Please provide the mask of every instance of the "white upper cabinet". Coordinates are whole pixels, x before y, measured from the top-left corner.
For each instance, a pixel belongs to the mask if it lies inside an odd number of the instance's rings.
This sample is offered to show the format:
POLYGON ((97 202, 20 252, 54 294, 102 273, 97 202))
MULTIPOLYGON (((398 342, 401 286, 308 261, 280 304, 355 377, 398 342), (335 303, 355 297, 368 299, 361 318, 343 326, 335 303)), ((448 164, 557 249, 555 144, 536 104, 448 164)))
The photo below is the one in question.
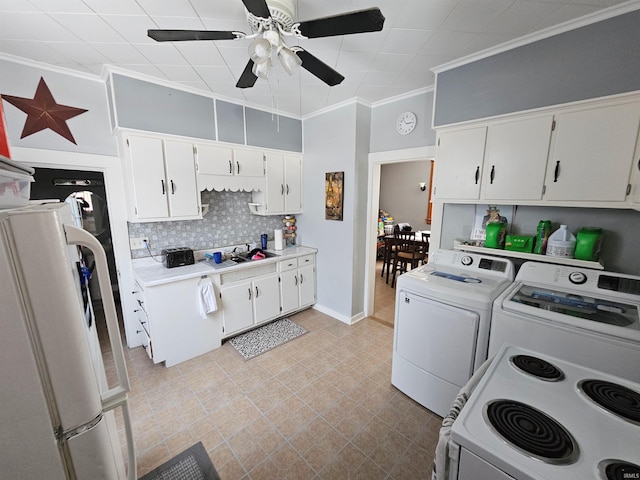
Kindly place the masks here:
POLYGON ((438 136, 437 143, 435 169, 435 187, 433 193, 435 199, 479 200, 480 187, 487 130, 486 126, 479 127, 445 132, 441 132, 438 136))
POLYGON ((541 117, 493 125, 489 126, 482 179, 481 198, 490 201, 521 200, 540 200, 542 197, 546 166, 552 130, 553 116, 549 115, 541 117))
POLYGON ((302 161, 300 156, 267 153, 266 158, 266 188, 262 191, 253 193, 253 202, 259 204, 255 213, 268 215, 281 214, 293 214, 302 212, 302 161))
POLYGON ((438 200, 455 203, 491 203, 626 208, 636 208, 640 195, 640 177, 633 169, 639 157, 640 100, 635 96, 631 98, 602 100, 566 107, 551 107, 543 112, 510 116, 508 120, 502 119, 474 123, 465 127, 458 126, 438 132, 433 197, 438 200))
POLYGON ((209 143, 197 143, 195 147, 197 163, 198 183, 200 190, 230 190, 234 191, 241 190, 250 191, 264 188, 265 169, 264 164, 264 153, 260 150, 233 147, 224 145, 209 143))
POLYGON ((583 110, 557 115, 556 135, 547 170, 545 200, 620 202, 625 201, 628 191, 629 180, 640 123, 640 102, 634 102, 583 110))
POLYGON ((193 151, 191 143, 151 137, 130 135, 125 141, 128 153, 124 170, 128 173, 130 221, 151 221, 201 218, 200 211, 200 196, 197 187, 193 151))

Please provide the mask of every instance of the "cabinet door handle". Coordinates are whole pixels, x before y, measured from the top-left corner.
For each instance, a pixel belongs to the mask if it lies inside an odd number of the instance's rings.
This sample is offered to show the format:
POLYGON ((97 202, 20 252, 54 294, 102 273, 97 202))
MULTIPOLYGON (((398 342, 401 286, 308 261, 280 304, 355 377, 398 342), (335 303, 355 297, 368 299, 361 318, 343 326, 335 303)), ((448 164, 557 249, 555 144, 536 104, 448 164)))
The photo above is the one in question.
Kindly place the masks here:
POLYGON ((240 173, 240 166, 238 161, 236 161, 237 171, 236 173, 239 175, 240 173))
POLYGON ((290 185, 286 184, 286 193, 288 196, 289 192, 289 186, 290 185))
POLYGON ((165 184, 164 179, 161 179, 162 193, 164 196, 165 192, 165 184))
POLYGON ((174 194, 175 194, 175 185, 173 181, 174 180, 170 180, 171 186, 171 193, 174 194))
POLYGON ((304 280, 303 275, 304 274, 300 273, 300 284, 302 284, 304 280))
POLYGON ((559 176, 560 170, 560 161, 557 161, 556 164, 554 171, 554 182, 557 182, 559 176))
POLYGON ((295 277, 294 275, 295 283, 294 281, 295 286, 298 286, 298 279, 297 274, 295 277))
POLYGON ((229 174, 232 174, 233 173, 232 166, 232 162, 233 161, 229 160, 229 174))
POLYGON ((479 166, 477 166, 477 168, 475 172, 475 184, 478 184, 480 171, 479 168, 479 166))
POLYGON ((281 195, 284 195, 284 184, 281 184, 281 195))
POLYGON ((252 298, 252 292, 250 286, 248 289, 248 299, 251 300, 252 298))
POLYGON ((490 184, 494 184, 493 183, 495 176, 495 165, 492 165, 491 171, 490 174, 490 184))
POLYGON ((255 288, 255 297, 258 298, 259 294, 259 290, 257 286, 255 288))

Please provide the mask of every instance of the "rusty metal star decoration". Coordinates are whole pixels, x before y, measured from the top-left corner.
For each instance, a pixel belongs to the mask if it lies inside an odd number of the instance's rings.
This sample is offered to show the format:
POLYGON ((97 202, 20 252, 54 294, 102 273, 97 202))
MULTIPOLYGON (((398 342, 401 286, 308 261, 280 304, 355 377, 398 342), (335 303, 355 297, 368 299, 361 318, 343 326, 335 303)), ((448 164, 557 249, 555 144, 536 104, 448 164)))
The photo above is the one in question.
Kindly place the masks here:
POLYGON ((21 139, 48 128, 76 145, 76 142, 66 122, 68 120, 88 111, 89 110, 63 105, 57 104, 42 76, 39 82, 33 99, 0 94, 1 98, 22 111, 28 115, 21 135, 21 139))

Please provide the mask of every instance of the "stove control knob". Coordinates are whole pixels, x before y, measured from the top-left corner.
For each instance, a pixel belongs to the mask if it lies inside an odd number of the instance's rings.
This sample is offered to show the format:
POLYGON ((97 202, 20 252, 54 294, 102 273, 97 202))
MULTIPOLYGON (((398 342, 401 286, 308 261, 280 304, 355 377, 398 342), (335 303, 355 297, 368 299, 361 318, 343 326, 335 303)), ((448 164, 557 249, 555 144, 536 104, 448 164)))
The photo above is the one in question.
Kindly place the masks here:
POLYGON ((461 260, 462 265, 466 266, 470 266, 473 262, 473 258, 470 256, 466 255, 462 257, 461 260))
POLYGON ((580 272, 573 272, 569 274, 568 278, 570 282, 577 285, 581 285, 587 282, 587 277, 584 273, 580 272))

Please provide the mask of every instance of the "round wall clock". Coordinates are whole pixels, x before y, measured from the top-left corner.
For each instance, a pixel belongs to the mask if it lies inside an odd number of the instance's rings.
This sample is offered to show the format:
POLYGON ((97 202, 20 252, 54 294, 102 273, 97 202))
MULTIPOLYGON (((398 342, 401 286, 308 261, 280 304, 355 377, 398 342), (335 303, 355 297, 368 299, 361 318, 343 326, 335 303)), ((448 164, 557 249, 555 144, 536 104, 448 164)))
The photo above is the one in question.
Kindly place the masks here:
POLYGON ((396 125, 397 132, 401 135, 406 135, 412 132, 415 128, 417 123, 417 119, 416 115, 412 112, 405 112, 400 115, 397 120, 396 125))

